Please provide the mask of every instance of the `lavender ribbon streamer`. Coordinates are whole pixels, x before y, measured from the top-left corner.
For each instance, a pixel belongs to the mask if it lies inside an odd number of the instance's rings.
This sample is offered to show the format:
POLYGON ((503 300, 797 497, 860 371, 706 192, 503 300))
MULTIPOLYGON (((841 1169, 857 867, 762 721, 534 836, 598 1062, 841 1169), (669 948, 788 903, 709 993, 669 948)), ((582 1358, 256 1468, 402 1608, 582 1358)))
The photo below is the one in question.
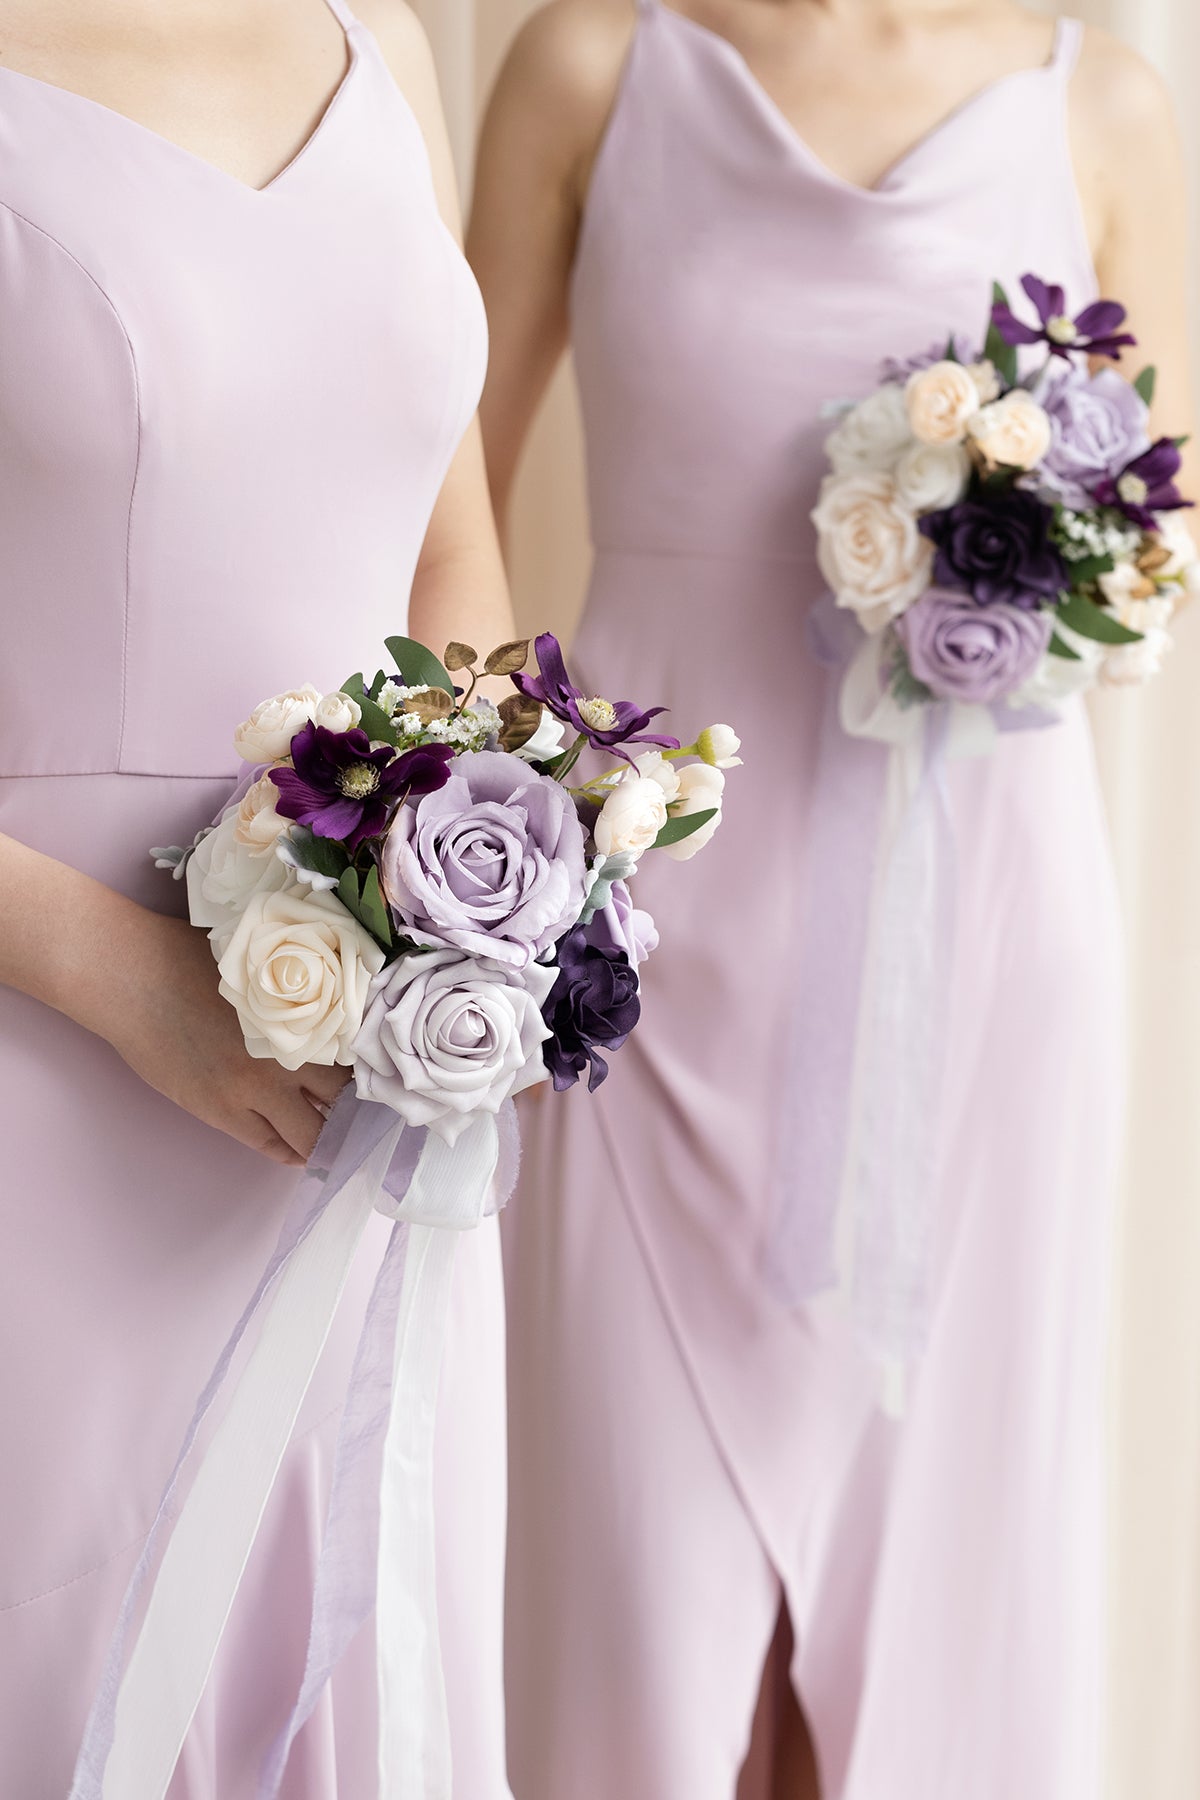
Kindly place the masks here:
POLYGON ((104 1775, 114 1738, 117 1702, 133 1622, 175 1506, 183 1472, 201 1429, 221 1391, 234 1358, 251 1323, 287 1261, 337 1195, 395 1125, 395 1117, 386 1107, 359 1100, 348 1087, 336 1103, 284 1218, 272 1257, 225 1345, 200 1396, 122 1602, 82 1741, 69 1800, 102 1800, 104 1775))
POLYGON ((826 600, 811 618, 812 647, 833 678, 822 724, 815 800, 808 841, 811 871, 802 956, 784 1065, 784 1101, 774 1178, 774 1210, 764 1257, 771 1286, 788 1305, 799 1306, 838 1286, 848 1294, 856 1329, 875 1358, 893 1375, 910 1367, 925 1344, 930 1308, 932 1210, 953 941, 954 854, 945 772, 949 708, 927 708, 920 742, 899 748, 849 735, 842 721, 839 671, 862 641, 859 627, 826 600))

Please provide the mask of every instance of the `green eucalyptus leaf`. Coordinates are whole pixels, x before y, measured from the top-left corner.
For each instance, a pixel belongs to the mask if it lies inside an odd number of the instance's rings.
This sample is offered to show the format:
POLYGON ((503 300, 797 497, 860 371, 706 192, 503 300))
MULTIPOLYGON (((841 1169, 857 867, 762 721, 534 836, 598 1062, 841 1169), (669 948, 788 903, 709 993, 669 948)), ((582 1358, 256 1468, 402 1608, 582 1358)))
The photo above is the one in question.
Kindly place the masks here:
POLYGON ((348 857, 344 848, 334 840, 316 835, 307 827, 294 825, 288 834, 293 854, 302 867, 329 878, 339 880, 348 867, 348 857))
POLYGON ((1088 556, 1067 562, 1072 587, 1077 588, 1094 583, 1103 575, 1112 571, 1116 566, 1114 557, 1108 554, 1088 556))
MULTIPOLYGON (((1007 343, 989 315, 989 324, 983 352, 985 358, 991 361, 1005 386, 1014 387, 1018 380, 1018 355, 1016 347, 1007 343)), ((996 281, 993 286, 993 304, 1009 305, 1008 295, 1003 285, 996 281)))
POLYGON ((1080 636, 1110 646, 1125 645, 1141 641, 1142 634, 1127 629, 1110 613, 1080 593, 1073 593, 1057 608, 1057 616, 1063 624, 1080 636))
POLYGON ((357 672, 341 684, 340 691, 360 704, 366 690, 363 673, 357 672))
POLYGON ((339 880, 336 892, 341 903, 357 918, 361 918, 361 893, 359 877, 356 870, 351 866, 345 869, 339 880))
POLYGON ((719 809, 714 808, 689 814, 671 817, 655 839, 654 848, 660 848, 680 842, 692 835, 716 816, 719 809))
POLYGON ((441 660, 423 645, 407 637, 394 636, 385 639, 386 647, 394 658, 405 686, 442 688, 455 699, 455 688, 450 675, 441 660))
POLYGON ((1078 662, 1082 660, 1081 656, 1065 642, 1057 632, 1052 635, 1048 648, 1048 652, 1062 659, 1078 662))
POLYGON ((385 948, 390 948, 393 940, 390 918, 386 902, 382 894, 378 868, 372 865, 362 885, 359 916, 364 925, 385 948))
POLYGON ((389 716, 375 701, 365 695, 358 701, 361 711, 360 726, 372 741, 383 742, 397 748, 399 741, 398 734, 389 716))
POLYGON ((1154 399, 1157 380, 1157 370, 1155 366, 1151 365, 1142 370, 1133 382, 1134 389, 1147 406, 1152 406, 1154 399))

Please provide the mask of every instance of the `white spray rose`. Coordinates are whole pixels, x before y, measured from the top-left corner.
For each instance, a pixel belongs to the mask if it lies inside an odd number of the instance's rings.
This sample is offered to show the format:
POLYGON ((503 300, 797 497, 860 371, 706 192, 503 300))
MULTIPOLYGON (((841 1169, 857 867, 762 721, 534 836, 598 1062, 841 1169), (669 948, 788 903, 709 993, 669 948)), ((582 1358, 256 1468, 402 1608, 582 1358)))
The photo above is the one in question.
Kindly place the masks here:
POLYGON ((968 452, 958 444, 940 445, 915 443, 900 458, 895 471, 896 494, 902 505, 918 514, 949 508, 962 498, 968 487, 971 466, 968 452))
POLYGON ((861 471, 890 471, 903 451, 912 441, 904 389, 896 384, 886 384, 849 410, 827 439, 826 451, 834 473, 845 475, 861 471))
POLYGON ((235 812, 234 837, 238 843, 258 855, 263 855, 274 849, 280 836, 289 826, 289 822, 276 811, 278 789, 267 774, 248 787, 235 812))
POLYGON ((1014 389, 1003 397, 985 406, 969 420, 967 428, 969 436, 991 466, 1031 470, 1041 462, 1050 450, 1053 435, 1049 417, 1040 404, 1024 389, 1014 389))
POLYGON ((698 752, 704 762, 721 769, 742 766, 742 760, 737 753, 741 747, 741 741, 732 728, 725 724, 715 724, 701 732, 697 741, 698 752))
POLYGON ((322 697, 315 687, 307 685, 299 689, 286 691, 260 703, 237 729, 234 736, 234 750, 244 761, 252 764, 284 761, 289 756, 291 740, 313 717, 322 697))
POLYGON ((547 708, 543 707, 540 721, 533 735, 515 754, 525 761, 538 763, 550 761, 560 753, 565 735, 565 725, 547 708))
POLYGON ((1109 649, 1100 668, 1100 682, 1106 686, 1139 685, 1159 675, 1175 643, 1169 627, 1176 608, 1170 594, 1143 596, 1136 591, 1142 580, 1134 565, 1120 565, 1111 575, 1101 578, 1111 608, 1120 623, 1127 629, 1141 634, 1140 641, 1109 649), (1113 579, 1125 570, 1133 571, 1120 585, 1113 579))
POLYGON ((668 819, 667 802, 662 786, 651 776, 646 776, 630 771, 607 796, 594 828, 596 847, 605 856, 624 854, 639 855, 652 846, 668 819))
POLYGON ((213 830, 203 837, 188 860, 185 875, 191 924, 208 931, 215 950, 219 955, 252 895, 258 890, 271 891, 287 885, 287 872, 276 858, 260 845, 248 845, 240 836, 240 807, 229 807, 213 830))
POLYGON ((249 1053, 295 1071, 306 1064, 351 1064, 371 981, 384 964, 383 951, 330 892, 290 886, 280 891, 256 891, 251 897, 219 961, 220 993, 236 1007, 249 1053))
POLYGON ((689 860, 712 839, 721 823, 725 777, 721 770, 704 763, 688 764, 681 770, 679 799, 673 808, 673 816, 687 816, 716 808, 716 816, 689 836, 675 843, 663 847, 663 853, 679 861, 689 860))
POLYGON ((317 725, 336 733, 343 733, 358 726, 362 718, 361 708, 355 700, 340 691, 335 691, 324 696, 314 710, 313 719, 317 725))
POLYGON ((920 534, 914 514, 898 500, 895 481, 889 474, 867 474, 828 477, 822 487, 819 503, 812 516, 818 535, 818 562, 839 606, 855 611, 867 632, 878 632, 905 610, 929 586, 934 554, 933 545, 920 534))
POLYGON ((658 783, 668 804, 678 798, 680 783, 679 771, 673 762, 664 756, 661 751, 653 749, 642 753, 635 758, 635 766, 639 774, 658 783))
POLYGON ((968 366, 968 372, 975 385, 981 405, 986 405, 999 398, 1002 390, 1002 385, 994 363, 986 358, 968 366))
POLYGON ((969 420, 980 408, 979 389, 969 370, 958 362, 946 360, 910 375, 905 391, 908 419, 912 435, 925 444, 957 444, 963 441, 969 420))

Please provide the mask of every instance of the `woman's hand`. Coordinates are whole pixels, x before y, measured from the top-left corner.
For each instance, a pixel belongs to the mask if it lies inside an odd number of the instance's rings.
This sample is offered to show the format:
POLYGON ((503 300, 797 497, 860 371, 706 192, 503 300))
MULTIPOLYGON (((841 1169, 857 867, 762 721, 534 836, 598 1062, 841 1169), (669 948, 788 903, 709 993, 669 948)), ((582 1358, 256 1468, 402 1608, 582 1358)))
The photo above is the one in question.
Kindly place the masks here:
POLYGON ((50 1005, 108 1042, 147 1083, 201 1120, 281 1163, 299 1167, 311 1154, 327 1111, 349 1078, 347 1069, 310 1066, 293 1073, 247 1054, 235 1009, 219 995, 217 967, 204 934, 185 922, 149 911, 85 874, 0 835, 0 982, 50 1005))
POLYGON ((126 1063, 147 1083, 204 1122, 281 1163, 300 1167, 311 1155, 327 1112, 350 1077, 348 1068, 311 1065, 292 1073, 271 1060, 252 1058, 246 1050, 236 1011, 219 993, 216 964, 205 935, 185 922, 143 912, 134 934, 127 999, 105 1034, 126 1063))

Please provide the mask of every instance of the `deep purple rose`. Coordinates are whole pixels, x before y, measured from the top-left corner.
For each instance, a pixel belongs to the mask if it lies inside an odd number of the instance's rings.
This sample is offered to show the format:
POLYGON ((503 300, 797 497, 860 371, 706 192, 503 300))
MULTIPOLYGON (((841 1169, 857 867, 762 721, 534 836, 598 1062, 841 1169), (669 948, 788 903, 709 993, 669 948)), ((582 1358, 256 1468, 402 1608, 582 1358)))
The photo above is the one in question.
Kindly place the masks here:
POLYGON ((604 915, 599 913, 588 927, 576 926, 559 943, 557 978, 543 1009, 543 1017, 552 1035, 542 1052, 557 1092, 575 1086, 585 1068, 589 1070, 588 1087, 593 1092, 605 1079, 609 1069, 600 1051, 620 1048, 641 1017, 637 974, 626 952, 612 944, 607 929, 599 924, 604 915))
POLYGON ((542 703, 556 718, 570 725, 596 748, 621 752, 620 747, 628 743, 640 743, 675 749, 680 748, 678 739, 649 733, 647 727, 653 719, 668 710, 660 706, 643 711, 630 701, 609 702, 599 698, 588 699, 568 678, 560 646, 553 634, 545 633, 536 638, 535 649, 539 672, 536 678, 520 671, 513 676, 514 683, 523 694, 542 703))
POLYGON ((1052 443, 1039 472, 1039 478, 1066 506, 1083 511, 1094 506, 1093 493, 1098 482, 1116 476, 1150 447, 1147 429, 1149 410, 1130 382, 1114 369, 1103 368, 1092 374, 1085 367, 1061 366, 1050 375, 1035 394, 1051 421, 1052 443))
POLYGON ((985 497, 969 498, 950 508, 928 514, 919 521, 921 531, 938 546, 933 578, 939 587, 965 589, 979 605, 1008 604, 1032 610, 1057 601, 1068 582, 1066 567, 1050 536, 1054 512, 1034 496, 1017 488, 985 497))
POLYGON ((1095 489, 1095 498, 1101 504, 1117 508, 1142 529, 1149 531, 1155 528, 1157 514, 1189 507, 1195 504, 1183 497, 1175 481, 1183 464, 1179 449, 1172 439, 1161 438, 1117 474, 1100 482, 1095 489))
POLYGON ((1061 286, 1049 285, 1033 274, 1022 277, 1022 288, 1035 308, 1038 322, 1035 327, 1019 320, 1008 305, 998 302, 993 309, 993 323, 1005 342, 1012 347, 1045 344, 1056 357, 1068 358, 1073 354, 1110 357, 1119 361, 1123 347, 1136 345, 1136 337, 1120 329, 1127 317, 1126 309, 1117 302, 1101 299, 1093 302, 1073 319, 1067 314, 1065 292, 1061 286))
POLYGON ((1048 647, 1053 624, 1049 614, 1002 603, 981 606, 961 593, 932 588, 910 607, 895 628, 905 651, 912 674, 940 699, 989 705, 1017 691, 1033 675, 1048 647))
POLYGON ((585 837, 571 797, 562 786, 511 754, 480 751, 457 758, 444 787, 397 812, 381 851, 381 886, 399 925, 417 943, 453 947, 522 968, 551 947, 581 915, 586 885, 585 837))
POLYGON ((309 722, 291 739, 292 768, 272 768, 270 778, 279 791, 275 809, 282 815, 308 827, 315 835, 340 841, 352 849, 382 832, 392 809, 404 794, 429 794, 446 781, 454 752, 445 745, 420 746, 400 755, 387 745, 374 750, 366 733, 357 727, 341 734, 309 722))

